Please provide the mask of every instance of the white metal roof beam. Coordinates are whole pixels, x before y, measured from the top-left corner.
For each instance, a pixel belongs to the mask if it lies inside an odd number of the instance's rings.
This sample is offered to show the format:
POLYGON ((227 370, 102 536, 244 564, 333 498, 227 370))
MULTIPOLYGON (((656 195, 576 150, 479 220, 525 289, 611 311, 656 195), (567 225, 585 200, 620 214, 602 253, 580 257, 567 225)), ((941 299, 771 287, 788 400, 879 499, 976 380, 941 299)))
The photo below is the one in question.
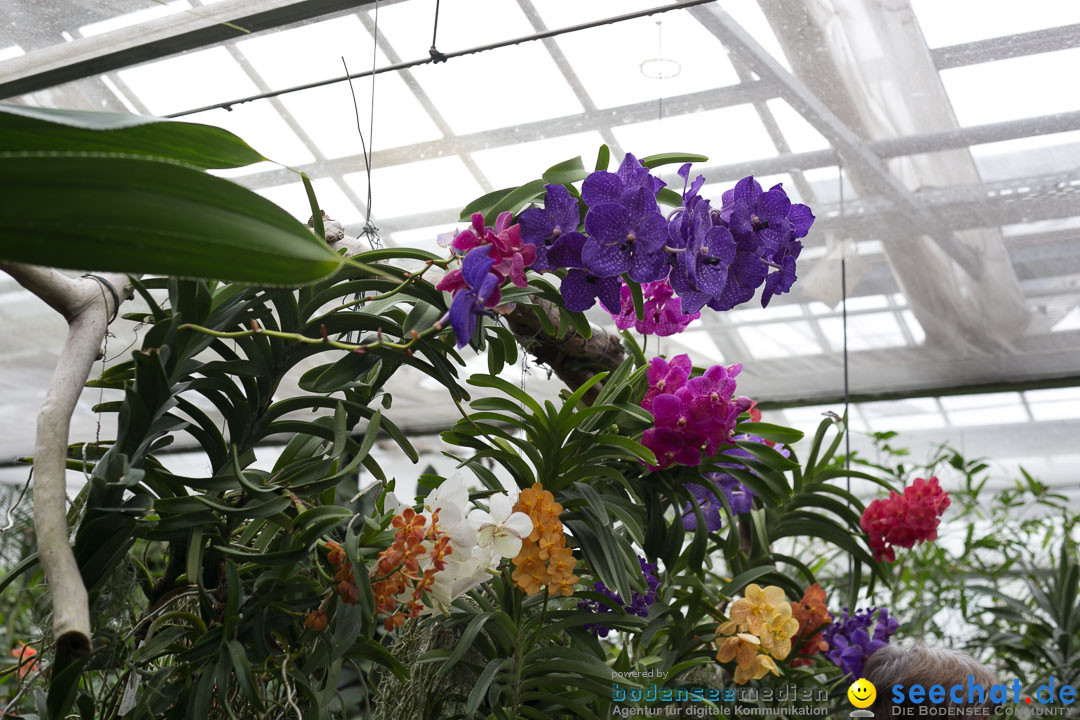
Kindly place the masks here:
MULTIPOLYGON (((617 107, 588 111, 566 116, 424 142, 406 146, 374 151, 372 158, 373 166, 381 168, 414 162, 421 157, 428 159, 495 148, 593 130, 603 133, 610 128, 652 120, 656 118, 656 100, 651 100, 617 107)), ((665 117, 688 114, 702 110, 744 104, 776 96, 771 84, 759 81, 698 92, 664 99, 665 117)), ((351 155, 316 164, 301 165, 296 168, 314 176, 331 176, 354 171, 363 160, 363 155, 351 155)), ((251 175, 245 182, 249 187, 272 186, 295 181, 296 175, 291 170, 279 169, 251 175)))
POLYGON ((1080 24, 1073 24, 949 46, 931 49, 931 56, 935 65, 939 70, 1067 49, 1080 47, 1080 24))
POLYGON ((223 0, 218 3, 125 28, 44 48, 4 62, 4 79, 0 83, 0 99, 13 97, 185 51, 207 46, 246 34, 306 20, 339 11, 370 4, 374 0, 223 0))
POLYGON ((978 257, 949 233, 942 232, 931 215, 903 184, 867 146, 865 142, 844 122, 801 80, 790 73, 759 43, 729 15, 717 6, 711 6, 694 8, 689 11, 728 48, 738 54, 741 60, 762 78, 777 83, 783 90, 782 95, 802 116, 827 138, 865 182, 877 192, 892 201, 909 216, 909 227, 931 238, 970 275, 977 278, 983 271, 978 257))
MULTIPOLYGON (((1041 116, 870 141, 865 144, 870 151, 884 159, 956 149, 965 149, 975 145, 1080 130, 1080 110, 1041 116)), ((708 177, 728 178, 741 177, 751 173, 765 175, 833 166, 837 164, 838 156, 834 149, 789 154, 720 166, 710 166, 700 171, 708 177)))

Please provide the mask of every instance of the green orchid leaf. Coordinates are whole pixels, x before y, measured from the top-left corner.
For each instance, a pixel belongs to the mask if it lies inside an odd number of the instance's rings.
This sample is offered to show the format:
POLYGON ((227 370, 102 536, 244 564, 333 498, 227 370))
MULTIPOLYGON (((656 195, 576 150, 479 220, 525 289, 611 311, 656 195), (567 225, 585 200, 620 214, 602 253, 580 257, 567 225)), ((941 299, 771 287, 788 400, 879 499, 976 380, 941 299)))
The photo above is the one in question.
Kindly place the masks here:
POLYGON ((174 160, 205 169, 234 168, 268 160, 231 132, 209 125, 125 114, 106 113, 0 104, 0 152, 33 151, 68 152, 109 152, 174 160))
POLYGON ((344 262, 307 228, 273 203, 242 187, 184 165, 140 158, 78 153, 0 153, 0 258, 24 263, 91 270, 201 277, 271 285, 295 285, 313 282, 333 274, 344 262))

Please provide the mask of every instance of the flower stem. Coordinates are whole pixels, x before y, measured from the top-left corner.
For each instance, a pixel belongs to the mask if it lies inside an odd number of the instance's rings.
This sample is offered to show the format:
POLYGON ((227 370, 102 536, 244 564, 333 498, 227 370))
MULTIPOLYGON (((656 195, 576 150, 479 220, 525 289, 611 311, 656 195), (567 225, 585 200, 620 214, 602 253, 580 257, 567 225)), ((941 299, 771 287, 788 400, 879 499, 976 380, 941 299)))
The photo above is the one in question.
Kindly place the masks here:
POLYGON ((342 304, 332 309, 330 312, 334 312, 356 306, 369 302, 388 298, 399 293, 415 281, 420 278, 433 266, 440 263, 437 261, 428 260, 423 269, 415 273, 410 274, 398 285, 385 293, 377 295, 359 298, 355 300, 342 304))
POLYGON ((322 337, 311 337, 295 333, 266 329, 254 324, 251 329, 239 331, 219 331, 194 324, 186 323, 181 325, 181 329, 192 330, 220 338, 237 338, 254 336, 258 334, 315 345, 327 345, 339 349, 362 353, 368 349, 377 348, 387 348, 403 350, 408 350, 421 339, 443 329, 439 323, 419 333, 414 333, 408 342, 397 343, 384 340, 380 339, 373 343, 356 344, 346 343, 330 339, 325 333, 322 337))

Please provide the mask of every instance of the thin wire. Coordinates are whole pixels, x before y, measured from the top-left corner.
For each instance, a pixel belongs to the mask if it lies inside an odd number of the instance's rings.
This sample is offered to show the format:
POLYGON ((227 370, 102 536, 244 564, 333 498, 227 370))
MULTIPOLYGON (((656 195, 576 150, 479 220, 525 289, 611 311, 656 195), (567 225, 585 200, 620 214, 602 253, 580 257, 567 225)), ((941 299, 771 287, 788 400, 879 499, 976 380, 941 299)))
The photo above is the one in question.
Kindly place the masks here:
POLYGON ((18 508, 22 502, 30 486, 31 481, 33 477, 33 465, 31 465, 27 479, 14 503, 7 509, 7 523, 2 527, 0 527, 0 533, 6 532, 10 530, 15 526, 14 513, 18 508))
MULTIPOLYGON (((618 23, 652 15, 665 13, 714 2, 716 0, 686 0, 678 4, 657 7, 613 17, 541 32, 530 35, 470 48, 440 55, 449 59, 475 54, 558 36, 565 34, 618 23)), ((266 99, 341 82, 346 79, 350 80, 372 75, 403 70, 436 62, 432 57, 394 64, 385 67, 350 75, 346 78, 334 78, 313 82, 200 107, 181 111, 163 116, 169 118, 176 118, 216 109, 231 110, 234 106, 258 100, 266 99)))
MULTIPOLYGON (((365 161, 367 172, 367 205, 364 231, 367 235, 369 231, 372 206, 371 157, 374 147, 373 129, 374 123, 375 99, 375 73, 377 58, 378 34, 379 2, 375 0, 374 25, 373 34, 371 90, 369 122, 369 150, 365 157, 365 161)), ((369 236, 369 243, 374 244, 373 238, 378 239, 377 233, 369 236)), ((438 11, 436 8, 436 23, 438 11)))
MULTIPOLYGON (((843 339, 844 412, 845 458, 845 470, 849 470, 851 454, 850 445, 850 407, 848 339, 846 277, 846 243, 841 236, 842 333, 843 339)), ((844 205, 844 188, 842 166, 842 161, 838 159, 839 209, 839 225, 843 233, 844 205)), ((853 564, 853 557, 848 553, 848 572, 849 582, 848 595, 850 603, 855 601, 852 597, 854 587, 853 564)), ((846 474, 846 488, 849 498, 851 493, 851 476, 846 474)))
MULTIPOLYGON (((850 401, 849 380, 848 335, 846 281, 846 244, 842 239, 841 246, 842 322, 843 346, 844 389, 845 445, 845 469, 850 469, 850 428, 849 405, 850 401)), ((842 168, 842 162, 838 162, 839 198, 839 211, 840 227, 843 228, 844 210, 844 188, 842 168)), ((850 475, 847 480, 848 489, 850 493, 850 475)))
MULTIPOLYGON (((354 114, 359 137, 361 141, 363 155, 365 163, 367 180, 367 209, 366 213, 365 224, 370 221, 372 193, 371 186, 371 164, 370 153, 362 129, 356 96, 352 80, 353 76, 349 72, 345 57, 341 57, 345 71, 354 107, 354 114)), ((374 109, 372 106, 371 110, 372 118, 374 109)))
POLYGON ((662 19, 658 19, 656 22, 658 29, 658 47, 657 56, 658 60, 657 67, 661 69, 659 71, 658 114, 658 125, 662 121, 663 115, 663 83, 665 79, 663 72, 662 29, 662 19))

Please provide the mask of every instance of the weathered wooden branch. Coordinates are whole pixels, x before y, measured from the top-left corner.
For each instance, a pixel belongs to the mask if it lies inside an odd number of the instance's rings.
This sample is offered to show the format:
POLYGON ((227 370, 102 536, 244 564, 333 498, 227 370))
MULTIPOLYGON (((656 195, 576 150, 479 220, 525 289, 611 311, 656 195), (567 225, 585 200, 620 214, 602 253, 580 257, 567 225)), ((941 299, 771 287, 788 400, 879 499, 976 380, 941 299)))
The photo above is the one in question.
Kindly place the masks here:
MULTIPOLYGON (((617 369, 625 357, 625 351, 618 337, 594 327, 590 338, 584 338, 571 327, 563 338, 557 338, 544 332, 542 322, 531 307, 519 305, 505 317, 510 329, 521 346, 535 358, 538 363, 548 366, 571 390, 575 390, 598 372, 617 369)), ((346 249, 346 255, 356 254, 366 249, 359 239, 347 236, 341 223, 322 213, 327 244, 334 250, 346 249)), ((549 302, 538 298, 534 301, 546 315, 553 326, 560 326, 558 309, 549 302)), ((591 403, 600 389, 595 387, 586 394, 585 400, 591 403)), ((313 218, 309 218, 308 226, 313 227, 313 218)))
POLYGON ((71 657, 81 657, 89 654, 91 647, 91 628, 87 591, 70 545, 66 514, 66 461, 71 417, 95 361, 98 357, 108 324, 126 295, 126 276, 118 274, 100 274, 100 281, 89 277, 74 279, 52 269, 0 261, 0 268, 14 277, 22 286, 42 299, 66 319, 70 329, 38 417, 34 457, 34 523, 39 559, 44 570, 53 606, 53 632, 59 654, 71 657))
MULTIPOLYGON (((542 323, 534 308, 520 304, 506 316, 509 327, 522 347, 534 357, 537 362, 548 366, 571 390, 575 390, 598 372, 617 368, 624 361, 625 351, 618 337, 594 326, 591 338, 582 337, 571 327, 561 339, 544 332, 542 323)), ((534 302, 555 327, 559 326, 559 310, 548 301, 536 297, 534 302)), ((591 402, 599 391, 595 385, 586 395, 586 401, 591 402)))

